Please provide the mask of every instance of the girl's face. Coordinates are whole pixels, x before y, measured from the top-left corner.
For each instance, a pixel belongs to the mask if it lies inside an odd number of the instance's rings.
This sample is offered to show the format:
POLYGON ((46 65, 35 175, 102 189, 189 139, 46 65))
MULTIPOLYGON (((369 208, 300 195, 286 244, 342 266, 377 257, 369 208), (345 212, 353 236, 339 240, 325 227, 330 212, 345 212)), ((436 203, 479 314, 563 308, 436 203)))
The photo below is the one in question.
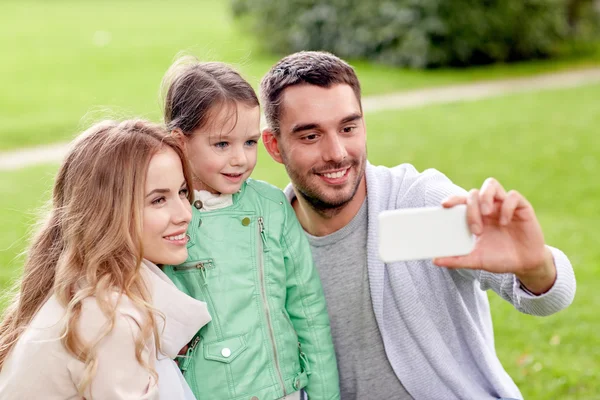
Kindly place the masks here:
POLYGON ((188 255, 186 246, 187 242, 186 231, 191 218, 191 207, 187 198, 188 189, 184 178, 181 160, 174 150, 166 146, 152 157, 147 171, 143 215, 143 224, 142 243, 144 251, 144 257, 155 264, 162 264, 177 265, 182 263, 186 260, 188 255))
POLYGON ((213 193, 232 194, 238 191, 243 183, 251 174, 256 164, 257 158, 257 143, 260 137, 260 112, 258 106, 250 107, 236 102, 237 116, 231 113, 231 108, 225 107, 218 112, 214 112, 216 118, 214 123, 210 123, 205 127, 194 131, 190 138, 186 138, 185 145, 188 158, 195 176, 195 189, 202 190, 207 190, 213 193))

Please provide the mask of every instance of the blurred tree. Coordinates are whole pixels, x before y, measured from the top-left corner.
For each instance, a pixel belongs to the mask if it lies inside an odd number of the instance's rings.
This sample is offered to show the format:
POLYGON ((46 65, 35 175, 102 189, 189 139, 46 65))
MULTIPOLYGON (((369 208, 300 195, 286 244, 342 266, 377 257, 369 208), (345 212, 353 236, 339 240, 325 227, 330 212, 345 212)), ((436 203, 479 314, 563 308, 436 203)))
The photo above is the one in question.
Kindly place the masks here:
POLYGON ((591 0, 334 0, 232 0, 232 8, 235 15, 244 19, 252 31, 258 34, 266 47, 277 52, 288 52, 302 50, 327 50, 347 58, 365 58, 389 64, 420 68, 446 66, 461 66, 551 57, 583 47, 578 45, 598 38, 600 16, 591 0))

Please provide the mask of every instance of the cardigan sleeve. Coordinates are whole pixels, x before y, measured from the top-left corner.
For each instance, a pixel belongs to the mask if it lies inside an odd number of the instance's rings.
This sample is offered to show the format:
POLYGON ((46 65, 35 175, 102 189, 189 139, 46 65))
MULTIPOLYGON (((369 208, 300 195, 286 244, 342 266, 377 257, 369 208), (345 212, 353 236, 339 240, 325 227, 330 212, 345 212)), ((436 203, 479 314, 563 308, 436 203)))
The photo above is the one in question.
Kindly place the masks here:
MULTIPOLYGON (((487 271, 466 269, 451 270, 450 272, 477 280, 481 289, 486 290, 491 289, 521 312, 532 315, 545 316, 553 314, 567 307, 572 303, 576 290, 576 282, 573 268, 567 256, 559 249, 547 246, 551 250, 557 273, 556 281, 550 290, 540 295, 535 295, 523 289, 519 280, 513 273, 492 273, 487 271)), ((466 195, 467 193, 464 189, 454 184, 443 174, 435 170, 427 170, 421 175, 426 189, 426 206, 439 206, 443 200, 452 195, 466 195)))

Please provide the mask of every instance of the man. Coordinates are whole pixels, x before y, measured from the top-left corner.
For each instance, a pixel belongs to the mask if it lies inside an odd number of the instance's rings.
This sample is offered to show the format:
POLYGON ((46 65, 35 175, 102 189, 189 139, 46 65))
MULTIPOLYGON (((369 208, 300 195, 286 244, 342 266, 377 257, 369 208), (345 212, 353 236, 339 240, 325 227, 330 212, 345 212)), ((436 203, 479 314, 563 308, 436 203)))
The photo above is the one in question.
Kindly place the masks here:
POLYGON ((367 162, 366 135, 359 81, 350 65, 330 54, 321 52, 301 52, 282 58, 261 81, 261 94, 268 126, 263 132, 264 144, 274 160, 283 163, 291 180, 286 192, 309 239, 314 258, 324 286, 340 374, 342 399, 475 399, 522 398, 519 390, 503 368, 495 353, 491 316, 485 290, 492 289, 521 312, 539 316, 553 314, 572 303, 576 285, 572 267, 563 253, 546 245, 532 205, 516 191, 507 191, 493 178, 486 180, 480 190, 464 191, 439 172, 430 169, 420 174, 408 163, 391 168, 373 166, 367 162), (381 211, 400 208, 436 206, 441 204, 446 208, 466 203, 469 226, 477 238, 476 247, 468 256, 385 264, 379 260, 377 249, 377 216, 381 211))

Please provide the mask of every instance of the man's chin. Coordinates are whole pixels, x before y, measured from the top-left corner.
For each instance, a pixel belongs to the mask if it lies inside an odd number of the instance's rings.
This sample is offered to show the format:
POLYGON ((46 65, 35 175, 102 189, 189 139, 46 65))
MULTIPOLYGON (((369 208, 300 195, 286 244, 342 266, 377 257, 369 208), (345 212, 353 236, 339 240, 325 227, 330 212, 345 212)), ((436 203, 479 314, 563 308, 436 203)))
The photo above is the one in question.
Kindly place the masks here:
POLYGON ((303 192, 302 194, 305 199, 315 210, 319 210, 324 211, 341 209, 351 201, 353 197, 349 189, 344 190, 343 193, 336 191, 338 193, 327 193, 332 191, 330 187, 328 191, 322 191, 317 195, 305 195, 303 192))

